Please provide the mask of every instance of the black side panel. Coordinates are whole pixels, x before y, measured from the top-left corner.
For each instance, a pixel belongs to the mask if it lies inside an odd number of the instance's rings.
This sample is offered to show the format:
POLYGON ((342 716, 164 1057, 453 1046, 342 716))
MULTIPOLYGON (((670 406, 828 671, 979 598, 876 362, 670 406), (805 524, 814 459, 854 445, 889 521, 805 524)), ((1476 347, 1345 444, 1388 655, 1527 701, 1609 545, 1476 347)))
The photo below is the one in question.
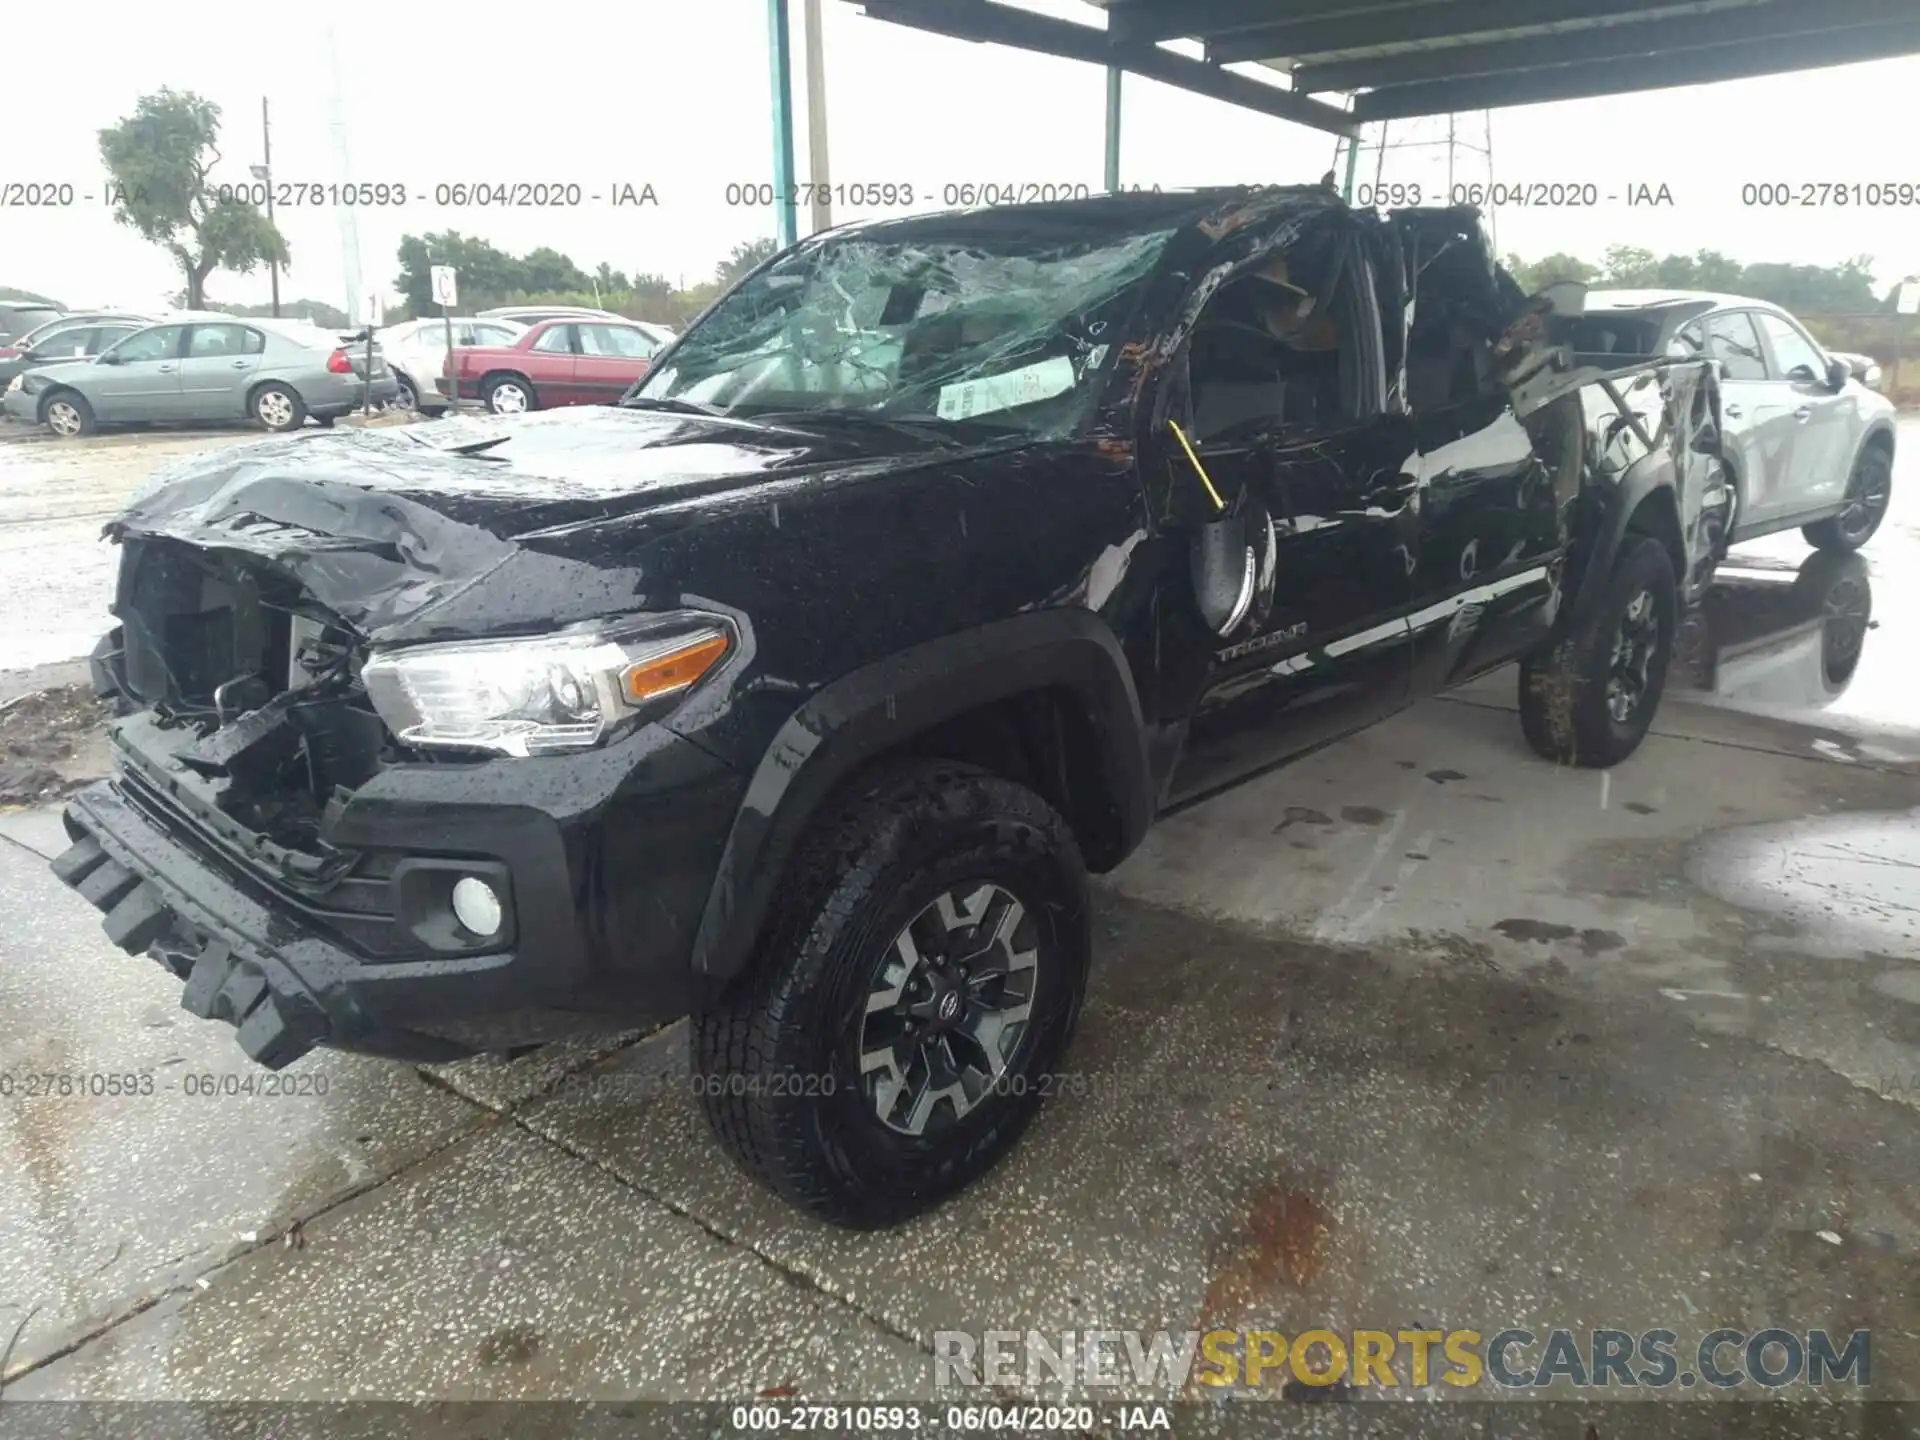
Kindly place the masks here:
POLYGON ((1153 793, 1141 707, 1131 672, 1112 632, 1100 617, 1081 608, 1034 611, 912 648, 854 672, 820 690, 784 724, 754 773, 726 843, 693 949, 692 971, 724 980, 742 970, 788 860, 822 802, 863 764, 945 719, 1022 692, 1059 687, 1070 689, 1092 719, 1105 788, 1115 813, 1118 854, 1087 856, 1096 868, 1107 868, 1137 845, 1153 815, 1153 793))

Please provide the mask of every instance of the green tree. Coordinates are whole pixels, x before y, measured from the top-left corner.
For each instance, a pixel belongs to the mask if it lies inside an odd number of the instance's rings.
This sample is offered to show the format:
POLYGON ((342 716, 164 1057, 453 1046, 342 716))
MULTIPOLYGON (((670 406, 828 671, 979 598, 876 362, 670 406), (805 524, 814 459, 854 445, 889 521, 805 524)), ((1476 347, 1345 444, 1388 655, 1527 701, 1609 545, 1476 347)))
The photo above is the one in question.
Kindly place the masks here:
POLYGON ((728 258, 717 265, 715 281, 722 289, 730 287, 777 252, 780 247, 773 238, 761 238, 736 244, 728 258))
POLYGON ((1696 253, 1696 286, 1701 289, 1725 293, 1736 291, 1741 284, 1744 268, 1742 264, 1716 251, 1702 250, 1696 253))
POLYGON ((1526 262, 1516 255, 1508 255, 1505 266, 1527 294, 1536 294, 1551 284, 1567 281, 1590 283, 1598 276, 1598 268, 1576 257, 1557 252, 1536 262, 1526 262))
POLYGON ((598 290, 604 294, 612 294, 628 292, 633 288, 625 272, 612 269, 609 263, 603 261, 596 269, 594 279, 598 290))
POLYGON ((1623 288, 1643 288, 1658 284, 1657 274, 1658 262, 1652 252, 1643 248, 1617 244, 1608 247, 1604 254, 1599 281, 1607 286, 1623 288))
POLYGON ((527 290, 525 266, 520 260, 480 239, 450 231, 403 237, 397 250, 400 268, 394 284, 405 299, 411 316, 422 317, 438 313, 432 301, 431 267, 438 264, 455 267, 461 308, 469 311, 500 303, 527 290))
POLYGON ((530 251, 521 261, 521 288, 536 294, 587 291, 592 289, 592 278, 568 257, 546 246, 530 251))
MULTIPOLYGON (((355 328, 346 312, 329 303, 310 299, 299 299, 281 304, 282 318, 302 319, 326 329, 344 331, 355 328)), ((207 308, 242 317, 266 317, 274 314, 270 304, 239 305, 211 304, 207 308)))
POLYGON ((217 145, 221 112, 217 105, 193 93, 164 88, 139 100, 132 115, 98 132, 99 151, 111 180, 115 219, 171 253, 181 269, 188 308, 201 308, 206 302, 206 280, 217 268, 245 274, 267 263, 287 264, 289 251, 283 236, 244 195, 217 191, 208 178, 221 157, 217 145))

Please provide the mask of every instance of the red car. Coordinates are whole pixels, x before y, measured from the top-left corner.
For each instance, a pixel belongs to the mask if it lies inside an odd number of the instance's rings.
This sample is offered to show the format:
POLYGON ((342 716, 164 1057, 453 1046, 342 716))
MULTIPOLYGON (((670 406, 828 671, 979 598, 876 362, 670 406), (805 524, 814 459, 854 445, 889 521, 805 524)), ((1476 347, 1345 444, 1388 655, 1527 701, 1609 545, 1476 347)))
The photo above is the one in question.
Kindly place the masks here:
MULTIPOLYGON (((493 414, 509 414, 556 406, 615 403, 646 371, 661 343, 636 324, 614 320, 556 319, 533 324, 509 346, 456 348, 453 352, 460 398, 481 400, 493 414)), ((436 379, 436 388, 446 394, 448 381, 444 375, 436 379)))

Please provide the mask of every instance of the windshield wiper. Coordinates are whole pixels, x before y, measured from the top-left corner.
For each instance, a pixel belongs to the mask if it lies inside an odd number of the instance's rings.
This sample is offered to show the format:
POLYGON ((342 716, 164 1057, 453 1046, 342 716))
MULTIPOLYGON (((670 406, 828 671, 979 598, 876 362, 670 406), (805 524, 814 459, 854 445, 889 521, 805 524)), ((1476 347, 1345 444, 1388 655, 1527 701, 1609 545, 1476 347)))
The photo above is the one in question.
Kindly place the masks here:
POLYGON ((635 395, 621 399, 618 403, 623 408, 640 408, 697 414, 711 418, 723 417, 724 413, 719 408, 676 397, 654 397, 635 395))
POLYGON ((410 429, 403 429, 399 432, 415 443, 443 454, 450 454, 491 461, 505 461, 506 457, 487 452, 513 438, 508 433, 449 444, 441 444, 429 439, 410 429))
POLYGON ((864 428, 886 429, 895 433, 933 442, 946 447, 964 446, 967 442, 936 422, 930 423, 890 416, 869 410, 822 408, 779 410, 753 413, 747 417, 757 422, 784 426, 790 428, 820 427, 838 424, 864 428))

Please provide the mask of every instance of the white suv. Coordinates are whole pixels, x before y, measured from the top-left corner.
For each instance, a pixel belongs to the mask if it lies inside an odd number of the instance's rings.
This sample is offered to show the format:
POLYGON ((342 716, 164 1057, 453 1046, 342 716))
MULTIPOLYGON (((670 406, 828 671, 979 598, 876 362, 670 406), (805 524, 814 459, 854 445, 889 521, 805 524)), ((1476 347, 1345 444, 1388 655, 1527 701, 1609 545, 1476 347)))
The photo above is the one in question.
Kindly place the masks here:
POLYGON ((1856 378, 1847 362, 1826 352, 1788 312, 1761 300, 1703 292, 1598 290, 1587 292, 1578 348, 1583 351, 1639 350, 1691 358, 1706 356, 1719 362, 1724 455, 1733 474, 1733 508, 1727 524, 1728 545, 1798 526, 1811 544, 1825 550, 1852 551, 1864 544, 1880 525, 1889 506, 1895 442, 1895 409, 1891 402, 1856 378))

